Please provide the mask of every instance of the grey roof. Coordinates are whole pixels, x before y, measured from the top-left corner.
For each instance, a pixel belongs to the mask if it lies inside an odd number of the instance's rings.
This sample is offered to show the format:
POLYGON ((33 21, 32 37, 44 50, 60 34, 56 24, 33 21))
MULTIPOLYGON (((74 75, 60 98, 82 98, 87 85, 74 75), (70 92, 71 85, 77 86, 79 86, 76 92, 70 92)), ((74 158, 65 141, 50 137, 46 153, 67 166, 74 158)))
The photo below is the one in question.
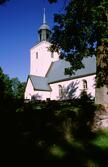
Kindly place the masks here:
POLYGON ((35 90, 40 90, 47 91, 51 91, 51 89, 49 85, 48 86, 47 78, 45 77, 36 76, 32 75, 29 75, 29 77, 32 83, 35 90))
POLYGON ((51 91, 51 89, 49 85, 51 83, 63 81, 67 80, 81 77, 93 74, 97 73, 96 72, 96 59, 94 55, 93 57, 89 57, 84 59, 83 62, 85 66, 86 67, 76 71, 74 75, 70 76, 71 75, 65 75, 65 68, 66 68, 70 67, 70 63, 64 60, 59 60, 52 63, 50 68, 46 76, 47 77, 43 77, 30 75, 30 78, 32 82, 34 89, 39 90, 47 91, 51 91))
POLYGON ((49 26, 45 23, 41 25, 39 29, 39 31, 44 29, 47 30, 45 29, 50 30, 49 26))
POLYGON ((49 71, 47 75, 48 79, 48 83, 51 83, 63 80, 69 80, 67 79, 77 78, 83 76, 92 74, 96 72, 96 60, 94 55, 93 57, 89 57, 84 59, 83 62, 85 66, 86 67, 76 71, 74 75, 70 76, 71 75, 65 75, 65 68, 66 68, 70 67, 70 63, 64 60, 59 60, 53 63, 52 66, 49 71))

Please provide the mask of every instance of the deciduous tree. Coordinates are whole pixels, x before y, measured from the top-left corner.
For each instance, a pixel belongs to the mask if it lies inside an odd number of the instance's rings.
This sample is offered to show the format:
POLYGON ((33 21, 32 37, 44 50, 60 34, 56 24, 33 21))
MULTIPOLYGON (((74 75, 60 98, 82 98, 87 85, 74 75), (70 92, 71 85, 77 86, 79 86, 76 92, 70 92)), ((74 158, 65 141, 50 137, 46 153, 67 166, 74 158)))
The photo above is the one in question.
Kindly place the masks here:
MULTIPOLYGON (((83 58, 86 57, 95 55, 96 57, 96 64, 97 68, 96 73, 96 87, 98 88, 96 92, 96 97, 98 96, 97 104, 98 103, 104 103, 106 99, 99 98, 99 96, 103 96, 98 92, 104 92, 104 97, 105 95, 107 100, 108 78, 108 1, 106 0, 84 0, 80 1, 76 0, 69 0, 68 4, 67 5, 64 10, 64 13, 57 14, 56 13, 54 18, 55 24, 53 31, 51 41, 52 43, 51 50, 56 51, 61 50, 61 58, 63 58, 70 62, 71 66, 71 68, 70 69, 66 69, 66 73, 72 75, 76 70, 84 67, 83 63, 82 62, 83 58)), ((54 2, 54 0, 49 0, 50 2, 54 2)))
POLYGON ((15 99, 23 99, 24 97, 24 95, 25 83, 19 81, 18 78, 12 78, 11 80, 12 84, 13 96, 15 99))
POLYGON ((7 2, 8 1, 10 0, 0 0, 0 5, 1 5, 7 2))

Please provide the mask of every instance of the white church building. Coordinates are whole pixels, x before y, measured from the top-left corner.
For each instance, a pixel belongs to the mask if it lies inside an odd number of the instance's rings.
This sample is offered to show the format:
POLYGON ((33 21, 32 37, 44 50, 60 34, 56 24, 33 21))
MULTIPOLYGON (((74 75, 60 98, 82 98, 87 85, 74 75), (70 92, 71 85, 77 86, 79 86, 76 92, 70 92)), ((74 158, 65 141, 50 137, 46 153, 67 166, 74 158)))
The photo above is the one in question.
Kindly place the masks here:
POLYGON ((87 58, 86 57, 83 61, 85 66, 86 67, 76 71, 74 75, 70 76, 69 75, 65 75, 65 68, 66 68, 70 67, 70 63, 62 59, 59 59, 59 54, 55 52, 50 52, 49 48, 51 44, 49 40, 51 33, 50 29, 46 22, 45 15, 45 11, 44 14, 43 19, 43 23, 41 26, 38 31, 40 41, 34 46, 30 49, 30 73, 28 76, 25 92, 24 96, 25 100, 31 100, 34 98, 38 100, 44 100, 49 99, 54 100, 58 100, 60 99, 62 94, 64 89, 65 91, 67 87, 73 83, 77 85, 77 88, 75 94, 76 97, 79 97, 81 92, 84 90, 89 94, 89 93, 93 96, 95 97, 95 83, 96 63, 95 56, 87 58))

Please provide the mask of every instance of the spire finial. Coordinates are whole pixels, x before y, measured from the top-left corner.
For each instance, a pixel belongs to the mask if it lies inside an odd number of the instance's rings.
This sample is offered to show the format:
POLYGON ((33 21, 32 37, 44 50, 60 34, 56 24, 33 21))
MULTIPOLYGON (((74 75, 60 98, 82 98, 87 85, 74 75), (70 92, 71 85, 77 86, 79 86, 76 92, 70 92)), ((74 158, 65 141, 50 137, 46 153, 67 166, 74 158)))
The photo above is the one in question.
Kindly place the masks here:
POLYGON ((45 7, 44 9, 43 20, 43 24, 46 24, 46 18, 45 11, 45 7))

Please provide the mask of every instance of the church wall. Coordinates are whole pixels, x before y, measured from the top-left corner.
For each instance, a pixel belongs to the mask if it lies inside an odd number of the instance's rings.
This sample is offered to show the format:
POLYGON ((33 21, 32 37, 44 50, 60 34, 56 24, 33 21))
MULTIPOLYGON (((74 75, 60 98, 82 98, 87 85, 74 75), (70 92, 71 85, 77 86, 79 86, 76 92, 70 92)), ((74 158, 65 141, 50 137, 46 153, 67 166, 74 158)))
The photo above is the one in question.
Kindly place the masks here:
POLYGON ((25 91, 24 98, 25 99, 30 99, 30 101, 33 94, 34 94, 34 90, 30 79, 28 79, 28 80, 25 91))
POLYGON ((48 91, 40 91, 34 90, 34 88, 33 87, 30 79, 28 79, 27 85, 25 90, 24 99, 28 99, 31 100, 34 95, 36 99, 41 100, 47 100, 45 99, 50 98, 50 92, 48 91))
POLYGON ((47 100, 45 99, 50 98, 50 94, 52 94, 48 91, 35 91, 35 95, 36 94, 38 98, 36 99, 41 100, 47 100))
POLYGON ((52 88, 51 96, 51 100, 58 100, 59 98, 59 85, 63 86, 62 87, 62 88, 66 88, 70 83, 75 82, 73 83, 78 83, 78 89, 77 89, 75 94, 77 98, 79 96, 82 90, 84 90, 83 85, 83 80, 86 80, 87 82, 87 88, 86 90, 89 95, 90 92, 92 96, 95 97, 95 85, 94 87, 95 81, 95 75, 90 75, 92 76, 88 76, 84 77, 71 80, 61 82, 50 84, 51 90, 52 88))
POLYGON ((58 60, 59 56, 57 53, 52 54, 49 50, 48 52, 48 49, 50 45, 50 43, 45 41, 43 41, 41 42, 31 49, 30 54, 30 75, 45 76, 51 64, 51 62, 53 62, 57 60, 58 60))
POLYGON ((51 92, 47 91, 40 91, 34 90, 30 79, 28 81, 25 92, 25 99, 30 99, 31 101, 32 96, 36 95, 34 96, 38 98, 36 99, 43 100, 47 100, 45 99, 50 98, 52 100, 59 100, 59 86, 62 86, 62 88, 66 88, 67 86, 73 82, 76 83, 77 83, 79 84, 75 86, 78 86, 78 90, 77 88, 75 95, 76 97, 80 97, 79 96, 82 90, 84 90, 83 85, 83 80, 86 80, 87 82, 87 89, 85 89, 88 94, 90 93, 94 98, 95 96, 95 75, 90 75, 92 76, 87 76, 80 78, 70 80, 66 81, 64 81, 56 83, 50 84, 50 86, 52 90, 51 92))

